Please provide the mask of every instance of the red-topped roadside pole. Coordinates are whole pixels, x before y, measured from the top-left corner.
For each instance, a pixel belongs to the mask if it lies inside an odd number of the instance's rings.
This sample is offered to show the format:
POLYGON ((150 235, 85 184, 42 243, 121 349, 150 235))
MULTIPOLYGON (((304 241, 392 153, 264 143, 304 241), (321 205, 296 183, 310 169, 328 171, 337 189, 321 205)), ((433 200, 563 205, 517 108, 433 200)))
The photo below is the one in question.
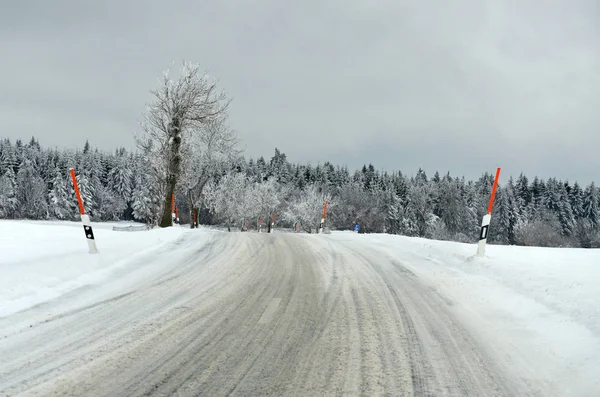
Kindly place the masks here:
POLYGON ((172 218, 172 225, 174 225, 176 221, 175 206, 175 196, 173 193, 172 198, 172 212, 171 210, 172 218))
POLYGON ((493 205, 498 184, 501 168, 497 168, 496 174, 492 191, 490 201, 488 207, 488 213, 483 217, 477 253, 477 256, 484 256, 487 240, 489 230, 489 226, 491 221, 491 214, 493 209, 493 205))
POLYGON ((271 223, 269 229, 269 233, 271 233, 273 232, 274 224, 276 217, 277 213, 278 212, 274 211, 272 216, 271 223))
POLYGON ((319 232, 321 233, 323 232, 324 224, 326 217, 327 212, 328 200, 325 201, 321 222, 319 228, 319 232))
POLYGON ((72 178, 75 192, 78 202, 80 212, 85 234, 88 244, 89 252, 92 254, 99 253, 96 246, 95 239, 91 223, 89 216, 85 214, 85 210, 82 198, 80 192, 74 169, 70 167, 70 174, 72 178))

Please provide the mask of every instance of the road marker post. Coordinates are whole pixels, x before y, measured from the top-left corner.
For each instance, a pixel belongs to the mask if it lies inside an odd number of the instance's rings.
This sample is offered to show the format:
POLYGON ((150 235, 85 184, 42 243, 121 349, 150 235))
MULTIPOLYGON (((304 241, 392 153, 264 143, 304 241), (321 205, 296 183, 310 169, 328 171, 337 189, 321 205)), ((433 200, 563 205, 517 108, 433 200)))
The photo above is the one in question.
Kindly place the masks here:
POLYGON ((323 212, 320 224, 318 233, 322 233, 323 232, 324 224, 326 217, 328 202, 328 200, 326 200, 324 206, 323 212))
POLYGON ((501 170, 501 168, 497 168, 496 174, 492 191, 490 201, 488 207, 488 213, 483 217, 479 239, 478 247, 477 252, 477 256, 482 257, 484 256, 488 237, 489 233, 489 228, 491 220, 491 215, 499 178, 501 170))
POLYGON ((274 224, 276 217, 276 211, 274 211, 272 217, 271 222, 269 226, 269 233, 271 233, 273 232, 274 224))
POLYGON ((76 177, 74 168, 70 168, 69 171, 72 179, 75 192, 77 198, 82 222, 90 254, 94 254, 98 253, 90 217, 85 213, 85 209, 76 177))
POLYGON ((172 227, 175 223, 176 218, 175 209, 175 196, 173 193, 172 198, 172 207, 171 205, 172 211, 171 210, 172 219, 172 227))
POLYGON ((259 220, 259 225, 258 232, 261 233, 262 231, 262 225, 263 221, 261 216, 259 220))

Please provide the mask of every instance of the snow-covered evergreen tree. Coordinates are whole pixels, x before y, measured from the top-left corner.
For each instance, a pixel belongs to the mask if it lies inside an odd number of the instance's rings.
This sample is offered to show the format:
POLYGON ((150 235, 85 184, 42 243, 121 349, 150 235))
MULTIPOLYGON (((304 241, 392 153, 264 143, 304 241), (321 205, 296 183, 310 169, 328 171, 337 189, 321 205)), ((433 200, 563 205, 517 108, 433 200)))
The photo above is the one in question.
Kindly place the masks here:
POLYGON ((0 176, 0 218, 13 218, 18 205, 18 201, 16 196, 14 182, 14 176, 12 168, 9 167, 6 171, 4 175, 0 176))
POLYGON ((91 213, 96 210, 97 207, 94 198, 96 196, 96 192, 93 185, 85 174, 77 175, 77 181, 83 203, 86 213, 91 213))
POLYGON ((584 204, 584 193, 579 184, 576 182, 569 193, 569 199, 574 216, 576 220, 580 220, 584 215, 583 202, 584 204))
POLYGON ((142 172, 137 172, 134 178, 134 187, 132 197, 133 218, 141 222, 150 223, 153 215, 152 197, 152 193, 146 177, 142 172))
POLYGON ((401 234, 403 230, 404 210, 404 206, 402 200, 392 191, 392 196, 389 204, 388 205, 387 217, 386 220, 387 232, 391 234, 401 234))
POLYGON ((463 198, 457 182, 449 178, 442 181, 439 187, 439 198, 438 205, 440 208, 440 213, 439 215, 450 233, 455 234, 461 231, 468 219, 466 211, 467 209, 466 202, 463 198))
POLYGON ((47 190, 46 184, 33 167, 33 163, 29 160, 25 159, 19 168, 16 178, 15 192, 18 203, 17 213, 21 217, 29 219, 45 219, 48 217, 47 190))
POLYGON ((559 221, 561 225, 561 231, 564 236, 570 236, 574 234, 576 227, 576 220, 571 206, 571 202, 567 191, 565 185, 559 183, 558 188, 558 205, 556 213, 558 217, 559 221))
POLYGON ((276 181, 281 184, 287 184, 290 179, 290 175, 289 164, 285 154, 280 152, 276 147, 274 156, 271 158, 268 169, 268 176, 274 176, 276 181))
POLYGON ((492 215, 493 223, 490 227, 490 241, 506 244, 516 244, 515 235, 515 227, 520 223, 516 201, 512 187, 508 186, 498 188, 496 198, 497 202, 494 207, 492 215))
POLYGON ((410 187, 407 194, 406 217, 407 230, 414 231, 414 236, 424 237, 427 233, 428 229, 432 226, 437 218, 433 213, 432 193, 432 189, 430 185, 424 182, 424 171, 421 177, 415 179, 415 184, 410 187))
POLYGON ((422 186, 428 183, 428 181, 426 173, 423 169, 419 168, 415 177, 415 184, 418 186, 422 186))
POLYGON ((583 215, 586 221, 594 228, 598 228, 600 225, 600 199, 598 190, 593 182, 586 190, 584 195, 583 204, 583 215))
POLYGON ((0 168, 3 174, 5 174, 9 168, 12 170, 12 174, 15 175, 18 171, 19 160, 18 162, 15 147, 11 146, 9 141, 5 139, 2 152, 0 159, 0 168))
POLYGON ((117 195, 125 203, 131 201, 133 178, 132 170, 133 164, 130 163, 128 158, 124 156, 119 156, 116 161, 112 169, 108 173, 108 179, 107 183, 108 187, 112 193, 117 195))
POLYGON ((49 194, 49 212, 50 216, 60 220, 72 219, 75 213, 75 208, 74 203, 75 197, 69 192, 69 185, 67 181, 67 176, 62 173, 58 167, 55 167, 54 171, 54 175, 51 181, 51 188, 49 194))
POLYGON ((519 214, 521 218, 527 218, 527 206, 531 203, 532 199, 532 195, 529 186, 529 182, 527 177, 522 173, 518 176, 514 189, 514 193, 517 207, 519 214))

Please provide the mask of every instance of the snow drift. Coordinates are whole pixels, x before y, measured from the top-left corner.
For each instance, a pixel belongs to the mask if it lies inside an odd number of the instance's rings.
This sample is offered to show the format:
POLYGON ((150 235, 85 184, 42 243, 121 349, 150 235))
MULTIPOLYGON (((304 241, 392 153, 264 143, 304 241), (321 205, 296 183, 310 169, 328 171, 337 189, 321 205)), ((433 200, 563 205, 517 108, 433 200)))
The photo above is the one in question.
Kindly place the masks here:
POLYGON ((143 232, 112 232, 113 223, 94 223, 94 229, 100 254, 89 255, 81 223, 75 222, 0 221, 0 317, 5 316, 57 297, 85 285, 103 282, 119 268, 130 264, 135 258, 152 252, 177 239, 184 231, 179 228, 160 229, 143 232))

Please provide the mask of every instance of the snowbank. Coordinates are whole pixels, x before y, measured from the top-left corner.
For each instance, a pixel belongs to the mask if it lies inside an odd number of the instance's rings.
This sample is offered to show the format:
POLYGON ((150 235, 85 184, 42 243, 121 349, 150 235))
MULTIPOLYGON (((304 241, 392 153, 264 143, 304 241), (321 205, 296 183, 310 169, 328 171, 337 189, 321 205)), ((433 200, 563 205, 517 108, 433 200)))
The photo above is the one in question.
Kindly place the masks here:
POLYGON ((402 263, 417 272, 424 271, 438 273, 443 272, 453 280, 461 279, 468 280, 487 281, 503 287, 518 295, 532 300, 583 325, 600 337, 600 258, 600 250, 545 248, 488 245, 485 258, 475 258, 476 245, 427 240, 387 235, 372 235, 365 237, 369 244, 399 259, 406 259, 402 263), (415 257, 422 259, 415 261, 415 257))
POLYGON ((449 299, 452 309, 462 321, 511 366, 516 367, 525 380, 540 377, 552 380, 563 389, 568 388, 568 395, 589 395, 590 390, 600 390, 600 250, 517 247, 488 245, 484 259, 475 257, 476 245, 388 235, 359 235, 349 232, 333 233, 331 238, 372 248, 395 263, 408 269, 432 289, 449 299))
POLYGON ((74 222, 0 221, 0 318, 57 297, 82 286, 101 282, 121 267, 125 266, 137 257, 148 254, 179 238, 185 230, 179 228, 158 229, 142 232, 113 232, 111 227, 124 223, 94 223, 94 231, 100 253, 96 255, 89 255, 81 223, 74 222))

